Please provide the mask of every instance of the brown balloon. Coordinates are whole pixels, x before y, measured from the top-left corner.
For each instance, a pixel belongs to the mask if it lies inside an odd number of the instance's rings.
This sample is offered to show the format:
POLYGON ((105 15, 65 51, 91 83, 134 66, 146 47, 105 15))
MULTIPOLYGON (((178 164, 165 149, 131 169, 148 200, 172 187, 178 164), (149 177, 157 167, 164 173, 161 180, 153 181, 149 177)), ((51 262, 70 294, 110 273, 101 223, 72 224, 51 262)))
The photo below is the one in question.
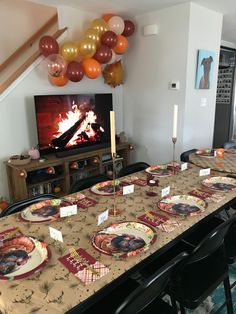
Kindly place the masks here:
POLYGON ((124 23, 125 27, 124 25, 124 30, 122 34, 123 36, 128 37, 132 35, 134 33, 135 27, 133 22, 129 20, 125 20, 124 23))
POLYGON ((104 45, 109 46, 107 47, 112 48, 116 46, 117 42, 117 35, 112 31, 106 31, 103 35, 102 33, 101 39, 101 43, 104 45))
POLYGON ((59 46, 56 40, 51 36, 46 35, 42 37, 39 42, 39 49, 42 54, 46 57, 52 54, 58 54, 59 48, 59 46))
POLYGON ((121 60, 118 61, 111 64, 107 65, 103 71, 103 75, 105 83, 114 87, 123 84, 124 80, 124 71, 121 62, 121 60))
POLYGON ((82 66, 79 62, 73 61, 69 63, 67 67, 66 75, 70 81, 74 82, 78 82, 81 81, 84 75, 84 71, 82 66))
POLYGON ((100 63, 104 64, 109 62, 111 60, 112 56, 112 50, 108 47, 104 45, 101 45, 97 50, 93 57, 96 60, 100 63))

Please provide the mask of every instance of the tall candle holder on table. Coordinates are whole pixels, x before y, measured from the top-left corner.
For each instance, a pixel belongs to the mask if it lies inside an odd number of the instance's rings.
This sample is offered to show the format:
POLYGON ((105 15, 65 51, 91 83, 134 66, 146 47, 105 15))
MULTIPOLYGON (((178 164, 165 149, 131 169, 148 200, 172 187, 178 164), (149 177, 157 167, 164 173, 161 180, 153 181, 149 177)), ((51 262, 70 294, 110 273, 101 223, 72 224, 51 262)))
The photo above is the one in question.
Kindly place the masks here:
POLYGON ((109 215, 113 216, 117 216, 121 214, 122 210, 117 208, 116 205, 116 187, 117 183, 116 176, 116 153, 113 153, 112 156, 113 173, 113 178, 112 182, 113 188, 113 207, 109 209, 109 215))
MULTIPOLYGON (((172 174, 175 175, 177 171, 176 168, 175 153, 175 146, 177 141, 177 137, 172 137, 173 148, 172 163, 172 174)), ((174 189, 176 188, 176 186, 174 182, 171 183, 171 188, 174 189)))
POLYGON ((173 148, 172 165, 173 167, 172 172, 174 176, 176 174, 175 161, 175 146, 177 141, 177 137, 172 137, 173 148))

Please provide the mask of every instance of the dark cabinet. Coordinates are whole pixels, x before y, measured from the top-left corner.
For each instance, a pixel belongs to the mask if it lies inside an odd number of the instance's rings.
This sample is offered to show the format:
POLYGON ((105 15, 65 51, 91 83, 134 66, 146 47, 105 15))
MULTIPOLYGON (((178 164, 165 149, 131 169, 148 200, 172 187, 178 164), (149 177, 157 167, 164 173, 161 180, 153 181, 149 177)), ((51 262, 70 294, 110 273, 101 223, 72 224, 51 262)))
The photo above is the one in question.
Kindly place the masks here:
POLYGON ((233 116, 234 88, 234 77, 235 69, 236 51, 232 50, 228 50, 223 47, 220 52, 219 66, 218 73, 217 91, 216 100, 215 119, 214 132, 213 143, 213 147, 222 147, 223 143, 231 140, 232 127, 233 119, 232 114, 233 116))

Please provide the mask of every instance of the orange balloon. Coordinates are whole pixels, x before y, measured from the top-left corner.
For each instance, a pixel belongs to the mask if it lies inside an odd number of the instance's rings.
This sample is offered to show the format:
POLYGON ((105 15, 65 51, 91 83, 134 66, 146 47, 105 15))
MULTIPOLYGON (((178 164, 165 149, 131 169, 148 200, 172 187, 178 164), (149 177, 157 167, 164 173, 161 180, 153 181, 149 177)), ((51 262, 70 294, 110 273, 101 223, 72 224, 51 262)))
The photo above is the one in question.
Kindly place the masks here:
POLYGON ((59 86, 63 86, 67 84, 69 80, 66 76, 54 76, 48 75, 49 80, 53 86, 54 85, 59 86))
POLYGON ((115 53, 119 54, 123 54, 128 48, 128 41, 126 37, 122 35, 117 35, 117 43, 115 47, 113 49, 115 53))
POLYGON ((82 61, 82 65, 86 76, 91 79, 94 79, 98 77, 101 73, 101 66, 99 62, 92 58, 87 58, 82 61))
POLYGON ((114 16, 114 14, 110 13, 106 13, 108 14, 104 14, 102 17, 104 21, 108 22, 110 18, 114 16))

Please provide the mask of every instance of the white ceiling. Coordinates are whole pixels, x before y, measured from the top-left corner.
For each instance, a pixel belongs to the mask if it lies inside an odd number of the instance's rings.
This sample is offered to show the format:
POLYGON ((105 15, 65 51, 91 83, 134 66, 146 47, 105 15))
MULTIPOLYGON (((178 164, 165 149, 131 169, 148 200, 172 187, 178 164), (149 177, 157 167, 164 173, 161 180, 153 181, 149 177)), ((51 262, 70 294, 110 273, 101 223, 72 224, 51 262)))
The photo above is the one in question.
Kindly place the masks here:
MULTIPOLYGON (((130 16, 130 17, 155 10, 157 10, 177 4, 186 2, 190 2, 190 0, 112 0, 114 1, 108 0, 28 0, 30 1, 50 5, 65 5, 73 7, 82 10, 96 12, 100 15, 108 12, 112 12, 118 14, 122 16, 130 16)), ((236 0, 191 0, 193 2, 219 12, 223 13, 223 21, 222 40, 231 42, 236 43, 236 0)))

